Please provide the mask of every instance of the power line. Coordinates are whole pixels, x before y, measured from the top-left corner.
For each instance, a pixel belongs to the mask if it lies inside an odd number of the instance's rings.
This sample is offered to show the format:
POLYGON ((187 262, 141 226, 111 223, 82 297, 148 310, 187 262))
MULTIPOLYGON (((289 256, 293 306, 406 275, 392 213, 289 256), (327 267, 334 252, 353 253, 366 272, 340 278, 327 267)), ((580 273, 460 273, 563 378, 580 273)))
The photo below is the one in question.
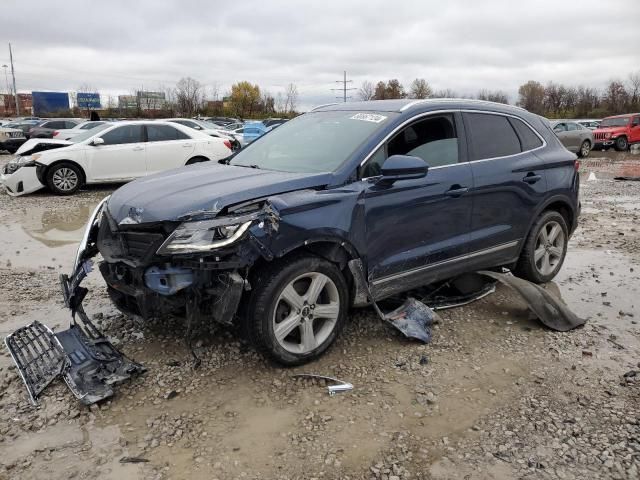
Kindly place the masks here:
POLYGON ((343 97, 336 97, 336 99, 338 99, 342 98, 345 103, 347 102, 347 98, 352 98, 347 96, 347 91, 350 90, 356 90, 356 88, 354 87, 347 88, 347 84, 353 82, 353 80, 347 80, 347 74, 345 70, 343 73, 343 80, 335 81, 335 83, 342 83, 344 87, 340 88, 336 88, 330 89, 334 91, 338 90, 338 91, 342 90, 343 92, 343 97))

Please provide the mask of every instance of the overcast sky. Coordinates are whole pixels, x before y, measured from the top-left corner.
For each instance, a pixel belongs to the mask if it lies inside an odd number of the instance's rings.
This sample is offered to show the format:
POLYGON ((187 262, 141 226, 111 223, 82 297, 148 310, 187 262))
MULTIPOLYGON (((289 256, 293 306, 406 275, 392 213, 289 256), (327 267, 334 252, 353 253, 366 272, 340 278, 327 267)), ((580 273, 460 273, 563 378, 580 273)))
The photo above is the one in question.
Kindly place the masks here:
MULTIPOLYGON (((73 91, 88 83, 103 94, 126 94, 142 87, 148 90, 173 86, 182 76, 191 76, 206 86, 210 96, 215 85, 223 96, 237 80, 249 80, 275 95, 291 82, 298 86, 300 110, 333 100, 344 69, 356 88, 364 81, 397 78, 407 87, 415 77, 423 77, 436 89, 450 88, 461 94, 474 94, 482 88, 505 90, 515 102, 518 86, 530 79, 600 87, 613 77, 625 80, 630 72, 640 70, 640 18, 638 0, 530 0, 390 1, 366 0, 258 1, 130 0, 80 1, 2 0, 3 21, 0 30, 0 64, 9 64, 8 42, 12 42, 18 91, 44 90, 73 91)), ((2 77, 0 91, 6 90, 2 77)))

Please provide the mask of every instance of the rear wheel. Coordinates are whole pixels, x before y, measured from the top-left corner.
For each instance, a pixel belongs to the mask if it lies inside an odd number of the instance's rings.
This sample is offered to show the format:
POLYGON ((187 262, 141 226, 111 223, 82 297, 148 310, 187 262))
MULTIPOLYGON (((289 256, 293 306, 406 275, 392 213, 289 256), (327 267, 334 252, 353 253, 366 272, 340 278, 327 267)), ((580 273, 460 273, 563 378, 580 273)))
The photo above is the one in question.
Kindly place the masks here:
POLYGON ((616 139, 614 145, 616 150, 619 151, 626 151, 628 148, 628 142, 626 137, 622 136, 616 139))
POLYGON ((47 185, 52 192, 61 195, 70 195, 76 192, 81 186, 83 182, 83 176, 80 168, 72 162, 61 162, 50 167, 47 172, 46 177, 47 185))
POLYGON ((591 150, 591 143, 589 140, 585 140, 581 145, 578 155, 583 158, 586 158, 589 154, 591 150))
POLYGON ((265 266, 252 282, 254 286, 244 320, 246 333, 256 348, 278 363, 288 366, 300 365, 320 356, 333 343, 346 320, 346 313, 349 302, 347 284, 340 270, 331 262, 314 256, 296 255, 265 266))
POLYGON ((526 241, 516 268, 517 275, 535 283, 544 283, 553 279, 560 269, 566 256, 568 241, 568 229, 564 217, 556 211, 545 211, 535 222, 526 241))

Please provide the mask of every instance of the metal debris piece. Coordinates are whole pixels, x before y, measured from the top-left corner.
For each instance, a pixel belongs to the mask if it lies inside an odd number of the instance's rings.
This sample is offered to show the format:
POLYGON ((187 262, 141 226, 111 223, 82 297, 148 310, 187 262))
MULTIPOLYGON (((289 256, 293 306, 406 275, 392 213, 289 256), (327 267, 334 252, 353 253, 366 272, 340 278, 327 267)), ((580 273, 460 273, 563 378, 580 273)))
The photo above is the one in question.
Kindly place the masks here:
POLYGON ((150 461, 151 460, 141 457, 132 457, 126 456, 121 458, 120 458, 119 462, 122 463, 146 463, 150 461))
POLYGON ((510 273, 501 273, 489 271, 479 271, 478 273, 494 279, 509 287, 518 293, 525 301, 530 309, 544 325, 554 330, 564 332, 580 326, 584 324, 586 320, 581 318, 576 315, 560 300, 555 297, 546 290, 538 285, 518 277, 510 273))
POLYGON ((337 393, 351 390, 354 388, 352 384, 332 377, 325 376, 313 374, 296 374, 292 376, 295 378, 307 378, 322 379, 328 381, 334 382, 337 384, 328 386, 328 392, 330 396, 334 396, 337 393))
POLYGON ((20 328, 6 337, 5 342, 20 375, 27 389, 32 404, 37 406, 37 399, 41 392, 56 378, 61 374, 65 361, 64 351, 51 330, 45 325, 37 320, 28 325, 20 328))
POLYGON ((427 344, 431 339, 431 325, 439 319, 433 310, 423 303, 411 297, 406 299, 403 304, 388 314, 385 314, 374 300, 364 274, 362 263, 350 261, 348 265, 355 279, 355 283, 365 292, 376 312, 382 320, 390 324, 399 330, 407 337, 417 339, 427 344))

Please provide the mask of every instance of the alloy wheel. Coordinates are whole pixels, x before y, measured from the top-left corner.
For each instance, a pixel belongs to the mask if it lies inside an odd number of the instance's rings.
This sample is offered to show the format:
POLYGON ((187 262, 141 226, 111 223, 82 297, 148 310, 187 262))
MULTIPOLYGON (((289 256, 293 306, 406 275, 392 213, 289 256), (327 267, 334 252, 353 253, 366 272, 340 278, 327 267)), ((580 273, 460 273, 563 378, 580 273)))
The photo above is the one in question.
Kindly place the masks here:
POLYGON ((585 141, 582 145, 581 148, 581 156, 583 157, 587 157, 589 154, 590 150, 590 146, 589 142, 585 141))
POLYGON ((318 272, 310 272, 299 276, 287 284, 278 297, 272 316, 272 325, 275 338, 279 345, 289 352, 299 354, 308 354, 323 344, 335 329, 340 312, 340 299, 337 287, 330 277, 318 272))
POLYGON ((566 246, 565 239, 565 235, 562 228, 558 222, 554 221, 550 221, 541 228, 536 239, 536 244, 534 252, 534 260, 535 266, 539 273, 545 276, 550 275, 557 268, 563 257, 566 246))
POLYGON ((74 189, 77 185, 79 180, 76 172, 70 168, 63 167, 58 169, 53 173, 52 180, 53 184, 58 190, 66 192, 74 189))

